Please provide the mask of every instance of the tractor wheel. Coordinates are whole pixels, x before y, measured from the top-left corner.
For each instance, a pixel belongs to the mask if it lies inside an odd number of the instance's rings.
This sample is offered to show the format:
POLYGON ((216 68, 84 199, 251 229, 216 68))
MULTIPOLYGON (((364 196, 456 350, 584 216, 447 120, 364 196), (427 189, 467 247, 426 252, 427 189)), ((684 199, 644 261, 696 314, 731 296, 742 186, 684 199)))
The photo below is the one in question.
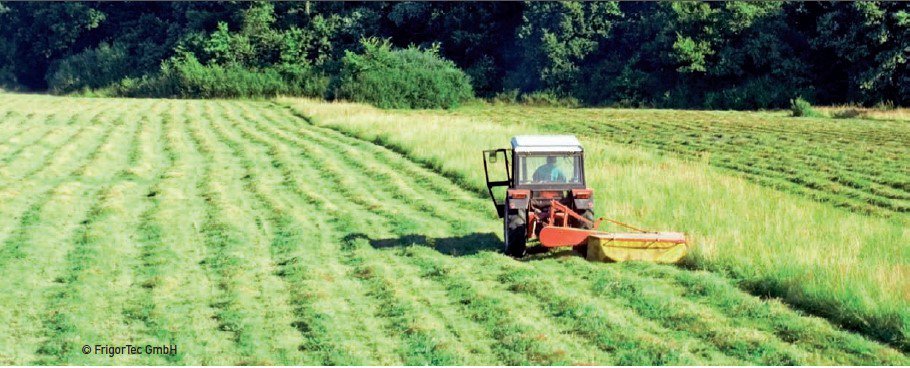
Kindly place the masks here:
POLYGON ((580 227, 584 229, 589 229, 587 230, 593 229, 593 223, 595 220, 595 216, 593 210, 590 209, 586 210, 579 211, 579 214, 583 217, 591 222, 591 224, 582 224, 580 227))
MULTIPOLYGON (((586 219, 592 222, 595 220, 595 216, 593 210, 589 209, 587 210, 583 210, 579 211, 579 214, 586 219)), ((586 257, 587 251, 587 244, 573 247, 573 251, 574 250, 579 253, 584 257, 586 257)), ((583 229, 593 229, 593 224, 581 223, 580 222, 579 227, 583 229)))
POLYGON ((505 236, 506 242, 505 253, 510 256, 517 258, 524 256, 526 252, 527 230, 527 210, 509 210, 504 217, 505 229, 505 236))

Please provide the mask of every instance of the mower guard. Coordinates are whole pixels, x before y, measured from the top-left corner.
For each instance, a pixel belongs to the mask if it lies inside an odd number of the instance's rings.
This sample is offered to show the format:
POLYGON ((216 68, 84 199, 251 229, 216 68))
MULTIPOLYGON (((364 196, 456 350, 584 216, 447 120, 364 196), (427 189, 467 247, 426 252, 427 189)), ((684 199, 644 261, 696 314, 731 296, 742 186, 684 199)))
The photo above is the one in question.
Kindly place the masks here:
POLYGON ((689 252, 685 234, 676 232, 639 232, 613 233, 559 226, 549 226, 542 229, 539 236, 540 244, 546 247, 576 247, 586 245, 586 258, 590 261, 612 262, 633 261, 646 261, 660 263, 677 263, 689 252))

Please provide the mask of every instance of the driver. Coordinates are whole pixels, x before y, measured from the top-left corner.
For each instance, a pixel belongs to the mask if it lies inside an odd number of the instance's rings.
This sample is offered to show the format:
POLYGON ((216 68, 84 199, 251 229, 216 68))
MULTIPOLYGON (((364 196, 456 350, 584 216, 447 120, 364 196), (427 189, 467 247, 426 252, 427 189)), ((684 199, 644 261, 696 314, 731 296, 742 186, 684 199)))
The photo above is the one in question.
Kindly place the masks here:
POLYGON ((536 182, 566 182, 566 177, 562 171, 556 166, 557 156, 547 156, 547 162, 536 169, 533 175, 533 180, 536 182))

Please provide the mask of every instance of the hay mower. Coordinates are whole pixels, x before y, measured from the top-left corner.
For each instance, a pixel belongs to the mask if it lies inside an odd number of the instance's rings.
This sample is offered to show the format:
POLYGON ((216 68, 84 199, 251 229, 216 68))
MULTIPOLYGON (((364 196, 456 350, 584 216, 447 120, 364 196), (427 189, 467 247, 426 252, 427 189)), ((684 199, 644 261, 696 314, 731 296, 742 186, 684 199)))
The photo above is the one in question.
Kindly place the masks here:
POLYGON ((612 219, 602 218, 595 219, 593 191, 585 185, 584 152, 578 139, 571 135, 513 136, 510 148, 492 149, 483 151, 487 187, 498 214, 503 219, 504 239, 504 253, 514 257, 522 257, 529 253, 538 253, 561 247, 571 247, 592 261, 617 261, 640 260, 674 264, 684 256, 688 249, 685 234, 677 232, 659 232, 647 231, 612 219), (625 229, 629 232, 606 232, 598 230, 599 225, 605 221, 625 229), (529 248, 528 243, 536 239, 539 244, 529 248))

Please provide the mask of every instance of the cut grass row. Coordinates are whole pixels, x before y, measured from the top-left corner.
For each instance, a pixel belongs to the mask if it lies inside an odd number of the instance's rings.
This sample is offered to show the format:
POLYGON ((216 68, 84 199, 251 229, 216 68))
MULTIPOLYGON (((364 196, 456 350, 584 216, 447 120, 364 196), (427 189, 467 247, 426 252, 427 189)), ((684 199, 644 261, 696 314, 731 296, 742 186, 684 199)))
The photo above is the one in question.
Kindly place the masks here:
MULTIPOLYGON (((580 135, 586 149, 589 186, 595 189, 599 214, 642 225, 647 228, 686 231, 696 247, 687 261, 692 266, 733 276, 741 286, 755 294, 780 298, 792 305, 906 350, 910 339, 910 247, 910 221, 903 215, 881 218, 861 215, 749 183, 715 170, 700 162, 688 162, 604 142, 600 136, 580 135)), ((486 196, 479 153, 484 149, 506 146, 512 135, 547 132, 538 119, 521 123, 494 123, 484 116, 454 117, 444 112, 389 112, 354 104, 328 104, 306 100, 288 99, 279 102, 312 119, 315 124, 335 129, 391 148, 421 162, 481 195, 486 196)), ((488 205, 487 214, 494 214, 492 206, 488 205)))
MULTIPOLYGON (((356 227, 356 222, 351 222, 343 221, 345 222, 344 226, 341 226, 342 231, 354 231, 356 227)), ((345 171, 343 170, 339 171, 336 169, 325 170, 331 174, 336 175, 333 179, 328 179, 336 182, 340 179, 340 175, 345 171)), ((372 203, 382 203, 371 197, 372 201, 361 203, 361 204, 369 207, 370 208, 374 208, 372 203)), ((345 195, 327 196, 331 198, 333 197, 338 198, 350 197, 352 193, 343 193, 345 195)), ((405 350, 402 353, 406 355, 414 355, 412 354, 408 354, 409 349, 408 346, 410 344, 403 344, 406 345, 401 348, 405 350)), ((349 213, 355 213, 353 209, 344 212, 346 213, 342 219, 350 217, 349 213)), ((358 196, 365 197, 370 197, 375 196, 375 194, 367 193, 363 193, 358 196)), ((330 153, 320 148, 318 153, 326 154, 330 154, 330 153)), ((343 259, 342 263, 348 266, 352 266, 351 264, 343 259)), ((374 222, 376 218, 382 218, 378 215, 372 215, 374 222)), ((304 175, 303 178, 312 177, 312 174, 308 175, 304 175)), ((339 243, 343 241, 343 236, 342 239, 334 240, 339 243)), ((254 134, 253 132, 247 131, 246 134, 254 134)), ((356 271, 352 271, 355 275, 360 273, 356 271)), ((323 197, 326 195, 321 195, 318 197, 314 197, 317 198, 323 197)), ((339 158, 340 161, 345 162, 345 160, 339 158)), ((321 201, 326 199, 317 199, 317 201, 321 201)), ((353 162, 349 158, 347 162, 353 162)), ((344 188, 347 186, 340 186, 340 188, 344 188)), ((356 199, 351 202, 357 202, 356 199)), ((429 351, 424 352, 429 354, 429 351)), ((352 184, 349 182, 348 186, 352 184)), ((441 361, 435 360, 439 363, 441 361)), ((299 175, 293 175, 298 177, 299 175)), ((415 360, 409 360, 413 362, 415 360)), ((302 143, 301 141, 297 143, 302 143)), ((318 160, 313 160, 318 162, 318 160)), ((347 277, 352 277, 351 275, 347 277)), ((434 360, 430 360, 429 362, 434 360)))
MULTIPOLYGON (((52 307, 56 302, 50 291, 65 281, 67 256, 77 249, 76 235, 84 233, 84 227, 97 205, 96 195, 100 189, 84 182, 76 181, 60 182, 41 180, 56 175, 77 175, 85 172, 87 162, 104 163, 115 158, 100 153, 117 150, 115 140, 120 136, 113 134, 119 118, 107 118, 79 139, 67 142, 58 150, 68 155, 55 157, 42 170, 24 179, 21 186, 13 182, 7 187, 17 191, 14 200, 2 202, 5 210, 11 205, 30 209, 21 216, 17 232, 4 243, 3 261, 4 283, 4 304, 29 300, 32 305, 27 309, 8 309, 3 322, 6 327, 0 337, 15 355, 33 356, 42 352, 44 345, 36 349, 35 345, 41 341, 41 333, 47 326, 65 318, 66 312, 52 307)), ((15 221, 17 214, 13 213, 8 220, 15 221)))
MULTIPOLYGON (((906 357, 892 349, 832 327, 822 320, 802 316, 781 305, 748 296, 717 276, 662 266, 640 269, 627 265, 590 264, 571 256, 520 263, 496 253, 500 223, 484 213, 487 201, 393 151, 306 122, 287 110, 255 102, 62 99, 88 105, 110 100, 116 112, 96 117, 100 124, 77 140, 65 142, 44 169, 19 181, 30 193, 20 201, 0 204, 0 208, 41 203, 34 221, 42 229, 9 244, 27 252, 0 265, 0 272, 13 276, 12 296, 0 299, 1 322, 13 328, 0 331, 0 342, 17 350, 0 349, 0 363, 101 364, 382 364, 729 363, 907 363, 906 357), (120 344, 178 344, 177 356, 83 356, 78 350, 83 343, 120 344), (122 119, 125 112, 142 111, 136 119, 122 119), (769 313, 743 313, 735 305, 769 313), (25 307, 19 298, 41 301, 25 307), (604 288, 621 279, 617 290, 604 288), (75 197, 61 194, 78 188, 75 197)), ((18 218, 7 227, 18 233, 18 218)), ((52 107, 60 98, 44 97, 52 107)))

